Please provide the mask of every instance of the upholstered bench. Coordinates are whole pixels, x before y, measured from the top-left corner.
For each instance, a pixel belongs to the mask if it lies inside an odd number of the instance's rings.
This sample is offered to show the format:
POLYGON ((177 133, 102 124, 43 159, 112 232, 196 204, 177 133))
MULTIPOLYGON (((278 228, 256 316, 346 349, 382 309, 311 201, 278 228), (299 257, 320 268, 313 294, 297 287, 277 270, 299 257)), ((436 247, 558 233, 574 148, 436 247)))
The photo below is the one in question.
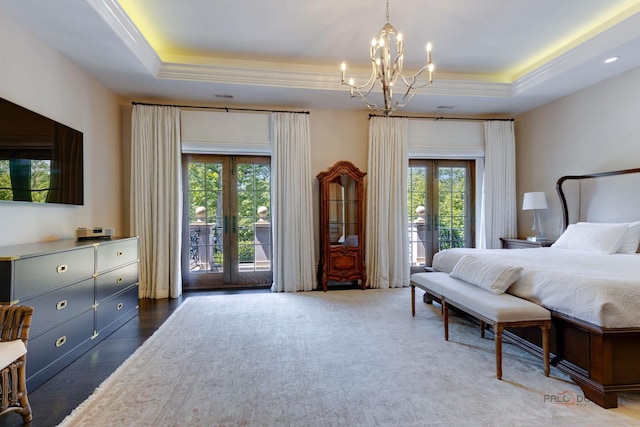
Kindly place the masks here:
POLYGON ((418 287, 431 296, 441 300, 443 316, 445 340, 448 340, 448 309, 450 305, 480 320, 481 334, 484 338, 485 323, 492 324, 495 338, 496 366, 496 375, 498 379, 502 379, 502 333, 505 328, 540 326, 542 333, 542 340, 544 367, 544 374, 549 377, 549 333, 551 326, 551 316, 549 311, 534 303, 506 293, 496 294, 441 272, 430 272, 428 273, 416 273, 411 276, 411 287, 412 315, 415 316, 415 288, 418 287))

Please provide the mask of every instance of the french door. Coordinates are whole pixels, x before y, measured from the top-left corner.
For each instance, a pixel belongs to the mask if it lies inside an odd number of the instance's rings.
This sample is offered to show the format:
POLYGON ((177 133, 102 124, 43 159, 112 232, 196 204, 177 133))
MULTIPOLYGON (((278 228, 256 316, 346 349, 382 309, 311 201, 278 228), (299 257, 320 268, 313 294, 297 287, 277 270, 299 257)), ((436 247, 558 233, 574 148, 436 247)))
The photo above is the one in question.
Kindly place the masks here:
POLYGON ((271 170, 269 157, 208 155, 183 155, 183 190, 184 194, 182 263, 183 269, 183 287, 204 289, 254 287, 269 287, 272 281, 272 245, 270 207, 270 182, 271 170))
POLYGON ((475 169, 473 160, 422 160, 412 159, 409 162, 408 189, 409 240, 412 271, 420 271, 424 265, 430 266, 435 253, 446 248, 472 247, 474 242, 475 184, 475 169))

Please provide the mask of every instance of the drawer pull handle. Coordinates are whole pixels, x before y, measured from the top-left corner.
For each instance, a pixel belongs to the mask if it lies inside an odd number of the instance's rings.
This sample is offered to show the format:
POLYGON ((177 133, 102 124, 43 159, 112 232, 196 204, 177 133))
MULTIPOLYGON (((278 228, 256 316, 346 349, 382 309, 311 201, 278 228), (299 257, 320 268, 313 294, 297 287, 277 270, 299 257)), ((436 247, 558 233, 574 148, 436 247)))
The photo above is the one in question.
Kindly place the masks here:
POLYGON ((67 300, 61 300, 63 301, 59 301, 56 305, 56 309, 58 310, 62 310, 66 308, 68 303, 67 300))
POLYGON ((63 336, 59 338, 55 341, 55 346, 58 347, 59 347, 63 346, 66 342, 67 338, 66 336, 63 336))
POLYGON ((124 255, 124 251, 120 250, 118 251, 117 252, 117 257, 120 257, 124 255))
POLYGON ((117 283, 119 284, 123 282, 123 278, 122 277, 118 277, 117 279, 117 283))
POLYGON ((68 266, 65 264, 64 264, 56 267, 57 274, 58 273, 63 273, 67 271, 68 270, 68 266))
POLYGON ((117 310, 121 310, 123 307, 123 303, 119 303, 116 308, 117 310))

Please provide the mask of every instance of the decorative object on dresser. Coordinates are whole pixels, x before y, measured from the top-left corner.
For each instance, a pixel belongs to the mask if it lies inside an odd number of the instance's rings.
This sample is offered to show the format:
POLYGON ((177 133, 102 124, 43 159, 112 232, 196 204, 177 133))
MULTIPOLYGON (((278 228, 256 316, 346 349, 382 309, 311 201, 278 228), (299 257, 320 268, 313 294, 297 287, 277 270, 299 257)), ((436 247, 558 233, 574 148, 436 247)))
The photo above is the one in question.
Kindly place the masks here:
POLYGON ((522 210, 533 210, 533 224, 531 229, 533 236, 526 237, 529 241, 541 241, 546 240, 543 235, 542 227, 540 221, 538 210, 548 209, 548 205, 546 200, 546 196, 544 192, 528 192, 524 193, 522 210))
POLYGON ((78 240, 104 238, 108 239, 115 234, 114 228, 94 227, 86 228, 88 227, 80 227, 76 229, 76 237, 78 240))
POLYGON ((4 247, 0 249, 0 303, 12 305, 18 304, 32 306, 34 310, 31 326, 29 344, 29 363, 27 367, 27 388, 33 390, 137 314, 138 302, 138 238, 114 238, 109 240, 79 241, 72 239, 4 247))
POLYGON ((547 247, 551 246, 555 241, 550 239, 546 240, 531 241, 531 240, 524 238, 500 238, 502 245, 502 249, 522 249, 526 248, 547 247))
POLYGON ((328 281, 356 283, 358 279, 363 290, 366 286, 366 274, 364 265, 363 188, 363 181, 366 173, 361 171, 352 163, 348 161, 339 161, 327 170, 317 175, 319 182, 320 206, 320 258, 318 268, 318 282, 322 284, 323 291, 327 291, 328 281))
POLYGON ((26 357, 29 334, 33 311, 33 307, 0 305, 0 416, 12 412, 16 412, 22 416, 24 423, 28 423, 33 419, 27 394, 26 379, 26 357))

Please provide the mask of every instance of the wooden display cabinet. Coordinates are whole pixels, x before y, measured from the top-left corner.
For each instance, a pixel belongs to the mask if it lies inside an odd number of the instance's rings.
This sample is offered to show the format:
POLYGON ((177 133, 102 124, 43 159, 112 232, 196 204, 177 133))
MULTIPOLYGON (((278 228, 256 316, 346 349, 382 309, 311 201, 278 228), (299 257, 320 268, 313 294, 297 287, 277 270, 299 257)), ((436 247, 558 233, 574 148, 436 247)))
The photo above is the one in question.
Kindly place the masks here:
POLYGON ((364 263, 364 203, 364 189, 363 180, 366 173, 361 171, 349 161, 339 161, 326 171, 316 175, 319 182, 320 208, 320 257, 318 269, 318 282, 322 284, 323 291, 327 291, 328 281, 357 283, 359 281, 363 290, 366 286, 366 275, 364 263))

